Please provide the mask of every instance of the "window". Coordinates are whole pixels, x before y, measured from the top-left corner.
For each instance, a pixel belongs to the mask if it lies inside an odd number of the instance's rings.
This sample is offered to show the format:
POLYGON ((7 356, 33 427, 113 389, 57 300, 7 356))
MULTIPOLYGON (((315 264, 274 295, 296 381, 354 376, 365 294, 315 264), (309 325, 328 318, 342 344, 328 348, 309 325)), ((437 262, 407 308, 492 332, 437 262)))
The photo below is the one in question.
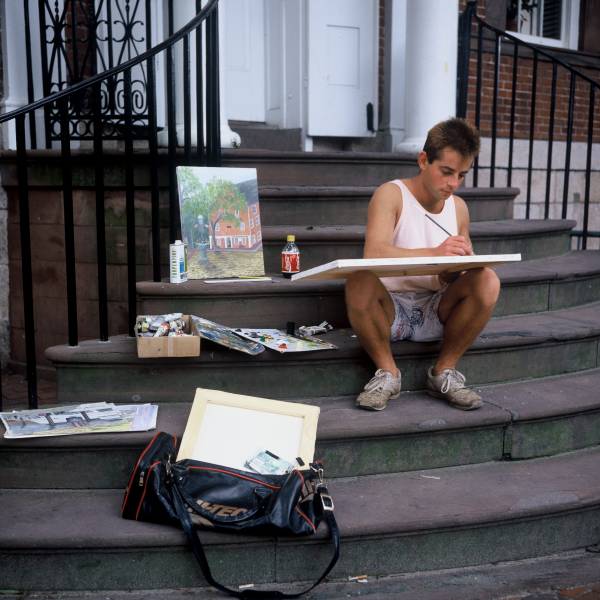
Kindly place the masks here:
POLYGON ((220 230, 220 223, 217 223, 215 226, 215 232, 219 232, 220 230))
POLYGON ((527 42, 552 46, 576 49, 578 41, 579 19, 579 8, 580 0, 509 0, 507 4, 507 19, 506 30, 527 42))
POLYGON ((242 220, 240 223, 240 231, 245 231, 245 224, 242 220))

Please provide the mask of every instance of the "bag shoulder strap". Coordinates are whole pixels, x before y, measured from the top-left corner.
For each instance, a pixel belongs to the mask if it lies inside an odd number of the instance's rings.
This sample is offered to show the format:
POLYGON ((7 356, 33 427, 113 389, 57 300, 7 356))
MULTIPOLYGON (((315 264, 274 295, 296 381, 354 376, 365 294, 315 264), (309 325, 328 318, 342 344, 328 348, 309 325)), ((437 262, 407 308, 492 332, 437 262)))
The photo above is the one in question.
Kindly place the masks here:
POLYGON ((182 527, 190 543, 193 553, 199 564, 206 581, 215 588, 230 595, 244 599, 288 599, 297 598, 314 589, 331 571, 339 559, 339 530, 334 515, 331 500, 324 485, 315 492, 323 506, 323 518, 327 524, 329 533, 329 538, 334 548, 334 553, 328 565, 316 582, 307 589, 297 593, 288 594, 276 590, 266 591, 247 589, 241 591, 228 588, 216 581, 213 577, 197 530, 193 524, 177 485, 174 483, 172 487, 173 495, 173 503, 182 527))

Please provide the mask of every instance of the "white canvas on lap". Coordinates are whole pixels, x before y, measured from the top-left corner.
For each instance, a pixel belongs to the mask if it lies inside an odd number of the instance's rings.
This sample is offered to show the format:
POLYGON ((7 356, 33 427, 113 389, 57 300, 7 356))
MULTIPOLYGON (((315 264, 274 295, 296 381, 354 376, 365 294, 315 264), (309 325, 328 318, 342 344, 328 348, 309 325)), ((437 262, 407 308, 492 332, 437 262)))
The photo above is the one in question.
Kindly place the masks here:
POLYGON ((303 279, 317 280, 336 279, 345 279, 352 273, 356 271, 371 271, 379 277, 398 276, 433 275, 448 271, 452 272, 521 261, 521 254, 496 254, 490 255, 436 257, 386 258, 362 259, 339 259, 301 272, 292 276, 292 281, 303 279))

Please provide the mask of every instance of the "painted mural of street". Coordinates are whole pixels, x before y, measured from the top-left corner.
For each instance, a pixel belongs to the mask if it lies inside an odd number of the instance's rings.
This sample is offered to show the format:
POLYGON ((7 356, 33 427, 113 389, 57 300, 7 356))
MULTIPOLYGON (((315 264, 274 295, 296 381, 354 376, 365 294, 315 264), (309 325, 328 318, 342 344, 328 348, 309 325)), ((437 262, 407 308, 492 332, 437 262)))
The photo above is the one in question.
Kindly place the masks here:
POLYGON ((264 261, 262 249, 250 252, 234 251, 206 251, 205 258, 200 259, 198 249, 188 250, 188 278, 193 279, 221 278, 225 277, 245 277, 260 276, 264 275, 264 261))

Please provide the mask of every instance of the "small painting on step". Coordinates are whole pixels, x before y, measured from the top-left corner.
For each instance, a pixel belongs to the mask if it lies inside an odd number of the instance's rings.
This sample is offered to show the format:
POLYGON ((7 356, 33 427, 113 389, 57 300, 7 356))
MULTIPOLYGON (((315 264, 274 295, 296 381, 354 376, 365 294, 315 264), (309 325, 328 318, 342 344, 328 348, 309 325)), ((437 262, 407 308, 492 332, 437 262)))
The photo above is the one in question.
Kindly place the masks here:
POLYGON ((182 237, 187 246, 188 258, 188 278, 193 279, 206 279, 265 276, 256 168, 235 168, 179 166, 177 170, 182 237))

